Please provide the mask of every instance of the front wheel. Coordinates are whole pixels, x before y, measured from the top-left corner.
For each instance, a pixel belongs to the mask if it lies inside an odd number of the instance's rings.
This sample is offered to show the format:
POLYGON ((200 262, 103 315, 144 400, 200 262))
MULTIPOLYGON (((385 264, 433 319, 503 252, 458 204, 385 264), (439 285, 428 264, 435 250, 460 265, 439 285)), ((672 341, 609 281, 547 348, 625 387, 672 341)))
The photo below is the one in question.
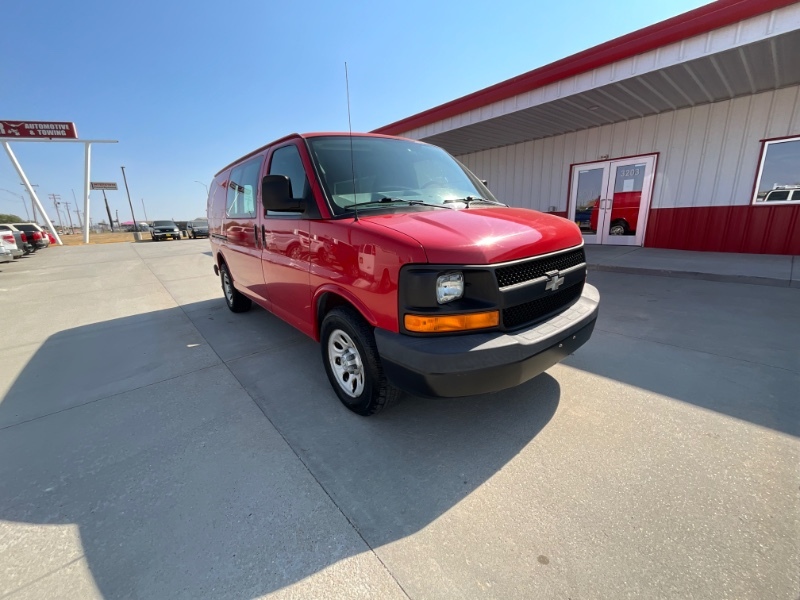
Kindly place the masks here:
POLYGON ((348 409, 362 416, 369 416, 377 413, 398 400, 402 393, 389 383, 383 372, 373 333, 369 325, 353 309, 346 307, 338 307, 331 310, 323 321, 321 329, 321 351, 326 373, 333 388, 340 400, 348 409))
POLYGON ((251 300, 236 290, 233 284, 233 280, 228 269, 227 265, 223 263, 220 267, 220 277, 225 299, 229 309, 235 313, 247 312, 250 309, 252 304, 251 300))

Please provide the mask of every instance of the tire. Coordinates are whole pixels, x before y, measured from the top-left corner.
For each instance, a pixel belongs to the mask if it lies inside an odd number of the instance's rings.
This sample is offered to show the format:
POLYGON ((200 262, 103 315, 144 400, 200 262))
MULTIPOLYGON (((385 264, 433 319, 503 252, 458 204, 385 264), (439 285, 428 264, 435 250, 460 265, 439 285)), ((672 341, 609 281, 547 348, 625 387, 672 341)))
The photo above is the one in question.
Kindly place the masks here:
POLYGON ((193 232, 192 235, 192 239, 196 239, 196 236, 193 232))
POLYGON ((235 313, 241 313, 250 310, 252 304, 251 300, 236 290, 233 284, 233 279, 226 264, 222 263, 220 267, 220 278, 224 297, 227 305, 230 310, 235 313))
POLYGON ((335 307, 325 316, 321 328, 321 352, 324 366, 331 385, 342 403, 350 410, 362 416, 370 416, 397 402, 401 395, 400 391, 389 383, 384 374, 375 341, 372 329, 356 311, 348 307, 335 307))
POLYGON ((629 228, 627 223, 623 220, 618 220, 611 224, 609 231, 609 235, 627 235, 629 232, 629 228))

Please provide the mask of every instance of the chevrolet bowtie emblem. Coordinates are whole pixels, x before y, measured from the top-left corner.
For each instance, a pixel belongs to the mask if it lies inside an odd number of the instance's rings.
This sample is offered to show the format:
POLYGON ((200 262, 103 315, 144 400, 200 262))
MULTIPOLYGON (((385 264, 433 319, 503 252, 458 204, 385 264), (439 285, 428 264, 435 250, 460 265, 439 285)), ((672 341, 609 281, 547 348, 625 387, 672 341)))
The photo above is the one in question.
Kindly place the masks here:
POLYGON ((558 270, 554 270, 546 273, 548 279, 544 290, 555 291, 564 283, 564 277, 560 276, 560 272, 558 270))

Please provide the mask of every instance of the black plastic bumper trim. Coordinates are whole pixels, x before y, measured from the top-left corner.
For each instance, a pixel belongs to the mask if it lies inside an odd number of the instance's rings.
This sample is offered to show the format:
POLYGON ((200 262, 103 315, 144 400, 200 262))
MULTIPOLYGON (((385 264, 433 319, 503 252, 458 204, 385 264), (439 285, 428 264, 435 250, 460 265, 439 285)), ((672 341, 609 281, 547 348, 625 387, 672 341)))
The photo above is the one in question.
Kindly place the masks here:
POLYGON ((576 350, 590 338, 598 314, 599 294, 593 286, 585 285, 583 294, 577 303, 549 320, 514 334, 492 333, 422 339, 375 329, 376 341, 386 375, 395 386, 416 395, 440 397, 458 397, 494 392, 514 387, 540 374, 576 350))

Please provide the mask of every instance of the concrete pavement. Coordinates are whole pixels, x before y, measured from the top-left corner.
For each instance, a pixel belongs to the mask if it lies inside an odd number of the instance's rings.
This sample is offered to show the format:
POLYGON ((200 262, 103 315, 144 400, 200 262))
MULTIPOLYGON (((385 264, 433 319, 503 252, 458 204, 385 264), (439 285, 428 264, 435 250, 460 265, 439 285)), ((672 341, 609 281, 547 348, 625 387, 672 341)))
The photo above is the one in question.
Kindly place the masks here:
POLYGON ((600 272, 589 274, 604 296, 594 339, 564 363, 516 390, 468 399, 428 400, 412 397, 379 416, 365 420, 341 408, 324 375, 318 345, 259 308, 236 316, 224 306, 205 240, 51 249, 0 271, 4 305, 21 308, 0 314, 4 332, 11 330, 20 344, 0 350, 0 597, 64 597, 375 598, 796 598, 800 587, 800 404, 800 304, 797 289, 600 272), (23 307, 32 285, 38 290, 33 317, 23 307))

